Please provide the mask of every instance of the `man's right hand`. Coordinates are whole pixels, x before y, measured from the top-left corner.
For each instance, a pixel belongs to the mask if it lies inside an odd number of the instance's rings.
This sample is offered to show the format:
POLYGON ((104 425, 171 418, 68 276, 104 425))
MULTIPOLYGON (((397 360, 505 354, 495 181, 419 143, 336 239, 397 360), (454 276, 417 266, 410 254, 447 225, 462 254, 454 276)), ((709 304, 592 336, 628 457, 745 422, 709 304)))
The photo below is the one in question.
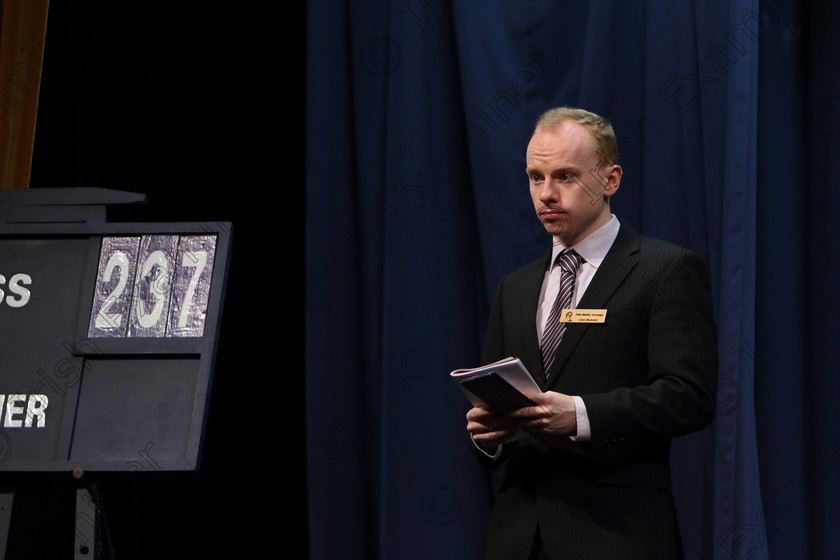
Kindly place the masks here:
POLYGON ((474 407, 467 412, 467 430, 471 435, 474 442, 485 450, 491 451, 510 440, 520 428, 517 423, 509 414, 501 414, 482 407, 474 407))

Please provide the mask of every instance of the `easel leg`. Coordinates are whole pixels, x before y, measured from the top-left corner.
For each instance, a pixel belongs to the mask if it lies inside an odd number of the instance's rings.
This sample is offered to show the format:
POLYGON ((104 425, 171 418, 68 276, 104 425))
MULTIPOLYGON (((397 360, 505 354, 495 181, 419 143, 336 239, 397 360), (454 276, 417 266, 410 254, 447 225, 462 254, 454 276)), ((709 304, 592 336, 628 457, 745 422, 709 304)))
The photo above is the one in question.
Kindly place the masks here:
POLYGON ((10 489, 3 489, 0 493, 0 560, 4 560, 6 553, 8 541, 8 537, 13 503, 14 491, 10 489))
POLYGON ((74 560, 97 560, 99 556, 97 548, 97 536, 96 511, 95 504, 91 495, 87 488, 77 488, 76 493, 75 536, 74 560))

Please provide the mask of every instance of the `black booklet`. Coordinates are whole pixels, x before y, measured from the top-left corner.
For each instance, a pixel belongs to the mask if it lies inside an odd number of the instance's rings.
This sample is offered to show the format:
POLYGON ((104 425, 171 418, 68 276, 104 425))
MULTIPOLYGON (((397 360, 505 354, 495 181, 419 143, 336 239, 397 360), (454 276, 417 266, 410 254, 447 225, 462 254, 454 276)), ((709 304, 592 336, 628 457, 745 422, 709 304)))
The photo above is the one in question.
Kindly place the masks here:
POLYGON ((533 405, 532 397, 542 392, 533 378, 518 358, 510 357, 493 363, 475 368, 454 370, 449 374, 452 378, 461 388, 474 406, 484 406, 500 412, 533 405))

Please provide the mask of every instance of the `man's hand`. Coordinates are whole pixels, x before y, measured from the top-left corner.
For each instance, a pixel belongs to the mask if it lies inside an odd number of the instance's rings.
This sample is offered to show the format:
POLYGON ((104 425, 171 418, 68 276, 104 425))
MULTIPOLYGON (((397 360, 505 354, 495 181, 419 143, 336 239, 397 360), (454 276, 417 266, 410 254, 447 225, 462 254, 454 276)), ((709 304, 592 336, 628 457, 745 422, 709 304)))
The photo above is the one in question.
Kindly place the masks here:
POLYGON ((477 444, 486 449, 490 450, 510 440, 519 429, 524 429, 536 438, 548 443, 559 438, 577 434, 576 406, 572 397, 558 392, 548 391, 532 398, 536 405, 521 408, 505 413, 498 413, 486 408, 475 407, 467 412, 467 430, 477 444))
POLYGON ((509 414, 498 413, 484 407, 474 407, 467 412, 467 430, 471 435, 475 443, 487 450, 491 450, 508 441, 515 435, 519 427, 509 414))
POLYGON ((566 437, 577 434, 576 410, 574 400, 571 396, 556 392, 549 391, 532 398, 537 404, 533 406, 521 408, 511 412, 509 416, 515 424, 539 439, 547 441, 561 437, 566 437))

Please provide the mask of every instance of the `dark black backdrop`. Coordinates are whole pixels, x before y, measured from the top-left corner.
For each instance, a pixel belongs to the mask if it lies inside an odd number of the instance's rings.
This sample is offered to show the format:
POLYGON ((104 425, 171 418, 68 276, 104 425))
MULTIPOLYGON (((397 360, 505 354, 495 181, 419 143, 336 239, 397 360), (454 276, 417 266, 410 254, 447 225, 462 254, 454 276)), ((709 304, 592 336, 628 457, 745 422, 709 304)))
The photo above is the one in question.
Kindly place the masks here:
MULTIPOLYGON (((252 558, 281 545, 299 551, 306 545, 302 455, 302 396, 299 276, 288 272, 302 266, 302 167, 304 8, 285 7, 282 20, 254 8, 218 11, 177 1, 161 4, 52 2, 50 9, 30 188, 94 186, 147 193, 147 206, 114 209, 112 220, 173 221, 231 221, 234 225, 234 245, 201 468, 196 473, 114 473, 95 476, 101 490, 116 559, 252 558)), ((70 474, 18 476, 8 558, 72 558, 74 482, 70 474)))

